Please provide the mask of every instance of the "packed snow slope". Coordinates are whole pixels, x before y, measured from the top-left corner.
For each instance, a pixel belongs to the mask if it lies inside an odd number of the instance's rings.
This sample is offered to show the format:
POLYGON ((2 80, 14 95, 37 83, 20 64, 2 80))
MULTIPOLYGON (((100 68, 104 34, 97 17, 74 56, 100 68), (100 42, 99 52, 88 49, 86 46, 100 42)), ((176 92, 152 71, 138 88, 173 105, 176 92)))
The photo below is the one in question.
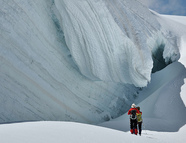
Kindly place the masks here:
POLYGON ((35 0, 31 1, 27 0, 1 0, 0 3, 0 103, 0 123, 11 122, 37 120, 66 120, 83 122, 88 123, 98 123, 115 118, 126 112, 135 99, 138 95, 140 87, 146 86, 151 80, 151 74, 164 68, 169 64, 178 60, 180 56, 179 49, 184 31, 180 25, 180 33, 172 29, 168 20, 151 11, 135 0, 100 0, 96 1, 86 0, 35 0))
POLYGON ((145 143, 181 143, 185 141, 184 135, 185 137, 186 126, 180 129, 179 133, 166 133, 147 131, 140 136, 131 135, 129 132, 123 132, 106 128, 96 126, 77 123, 69 122, 36 122, 32 123, 28 122, 28 123, 7 124, 1 125, 0 130, 1 138, 1 142, 6 143, 64 143, 114 143, 145 143))

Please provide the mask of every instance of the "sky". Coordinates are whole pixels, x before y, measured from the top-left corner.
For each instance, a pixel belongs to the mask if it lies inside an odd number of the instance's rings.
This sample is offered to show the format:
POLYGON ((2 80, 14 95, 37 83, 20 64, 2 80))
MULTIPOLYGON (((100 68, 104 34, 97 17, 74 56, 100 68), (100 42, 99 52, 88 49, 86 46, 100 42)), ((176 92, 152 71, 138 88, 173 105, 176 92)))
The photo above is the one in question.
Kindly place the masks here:
POLYGON ((186 16, 186 0, 137 0, 139 1, 151 9, 161 14, 172 15, 179 15, 186 16))

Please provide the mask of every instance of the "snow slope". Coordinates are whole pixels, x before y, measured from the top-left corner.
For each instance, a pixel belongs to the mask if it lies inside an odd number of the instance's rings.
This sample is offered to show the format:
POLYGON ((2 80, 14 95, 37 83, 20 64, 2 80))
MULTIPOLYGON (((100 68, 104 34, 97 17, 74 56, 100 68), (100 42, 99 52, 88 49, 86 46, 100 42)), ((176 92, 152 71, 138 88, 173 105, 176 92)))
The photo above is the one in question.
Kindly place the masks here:
MULTIPOLYGON (((184 104, 185 100, 180 97, 180 95, 181 89, 184 84, 184 80, 186 77, 186 70, 184 66, 180 63, 176 62, 168 66, 164 69, 152 75, 152 82, 145 88, 139 93, 139 97, 136 99, 135 103, 139 106, 141 107, 141 111, 143 112, 143 117, 145 128, 145 129, 155 131, 173 132, 177 132, 180 128, 186 124, 186 108, 184 104)), ((100 125, 124 131, 128 131, 129 129, 129 118, 127 114, 127 113, 122 116, 118 118, 102 124, 100 125)))
POLYGON ((34 143, 63 143, 61 142, 70 143, 124 143, 122 142, 130 143, 135 142, 142 143, 146 142, 151 143, 173 143, 175 142, 180 143, 184 141, 185 139, 184 135, 186 130, 186 127, 181 128, 178 133, 172 133, 168 132, 160 133, 162 132, 144 131, 142 134, 142 136, 138 136, 132 135, 128 132, 123 132, 106 128, 95 126, 83 124, 68 122, 37 122, 31 123, 27 122, 29 123, 19 123, 15 124, 3 125, 0 126, 1 142, 6 143, 34 143))

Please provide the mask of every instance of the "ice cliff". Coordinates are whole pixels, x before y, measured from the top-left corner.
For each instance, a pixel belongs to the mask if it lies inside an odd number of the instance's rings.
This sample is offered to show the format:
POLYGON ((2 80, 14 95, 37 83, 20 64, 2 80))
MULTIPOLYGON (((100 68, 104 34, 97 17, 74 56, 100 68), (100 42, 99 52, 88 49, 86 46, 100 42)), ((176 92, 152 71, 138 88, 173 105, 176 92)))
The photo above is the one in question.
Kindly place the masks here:
POLYGON ((179 60, 179 37, 160 23, 157 19, 157 15, 145 7, 135 0, 40 0, 35 0, 31 1, 27 0, 0 0, 0 106, 0 123, 9 122, 35 120, 67 120, 91 123, 96 123, 116 117, 127 111, 128 108, 138 94, 138 90, 147 85, 151 78, 151 73, 160 70, 170 63, 179 60))

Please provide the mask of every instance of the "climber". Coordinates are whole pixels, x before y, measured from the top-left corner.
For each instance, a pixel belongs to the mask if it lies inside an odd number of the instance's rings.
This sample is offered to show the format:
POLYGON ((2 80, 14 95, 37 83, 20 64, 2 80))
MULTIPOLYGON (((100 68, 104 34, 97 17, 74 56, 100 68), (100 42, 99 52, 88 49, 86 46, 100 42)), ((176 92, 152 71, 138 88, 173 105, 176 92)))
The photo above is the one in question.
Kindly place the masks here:
POLYGON ((141 135, 142 127, 141 129, 142 125, 142 120, 143 122, 142 117, 142 112, 140 111, 140 107, 136 107, 139 111, 139 113, 136 113, 137 117, 137 123, 139 131, 139 135, 141 136, 141 135))
POLYGON ((134 103, 131 105, 131 109, 129 109, 128 114, 129 116, 130 114, 130 130, 131 134, 135 133, 136 136, 138 132, 137 127, 137 117, 136 113, 140 114, 138 113, 140 113, 138 109, 137 109, 135 104, 134 103))

